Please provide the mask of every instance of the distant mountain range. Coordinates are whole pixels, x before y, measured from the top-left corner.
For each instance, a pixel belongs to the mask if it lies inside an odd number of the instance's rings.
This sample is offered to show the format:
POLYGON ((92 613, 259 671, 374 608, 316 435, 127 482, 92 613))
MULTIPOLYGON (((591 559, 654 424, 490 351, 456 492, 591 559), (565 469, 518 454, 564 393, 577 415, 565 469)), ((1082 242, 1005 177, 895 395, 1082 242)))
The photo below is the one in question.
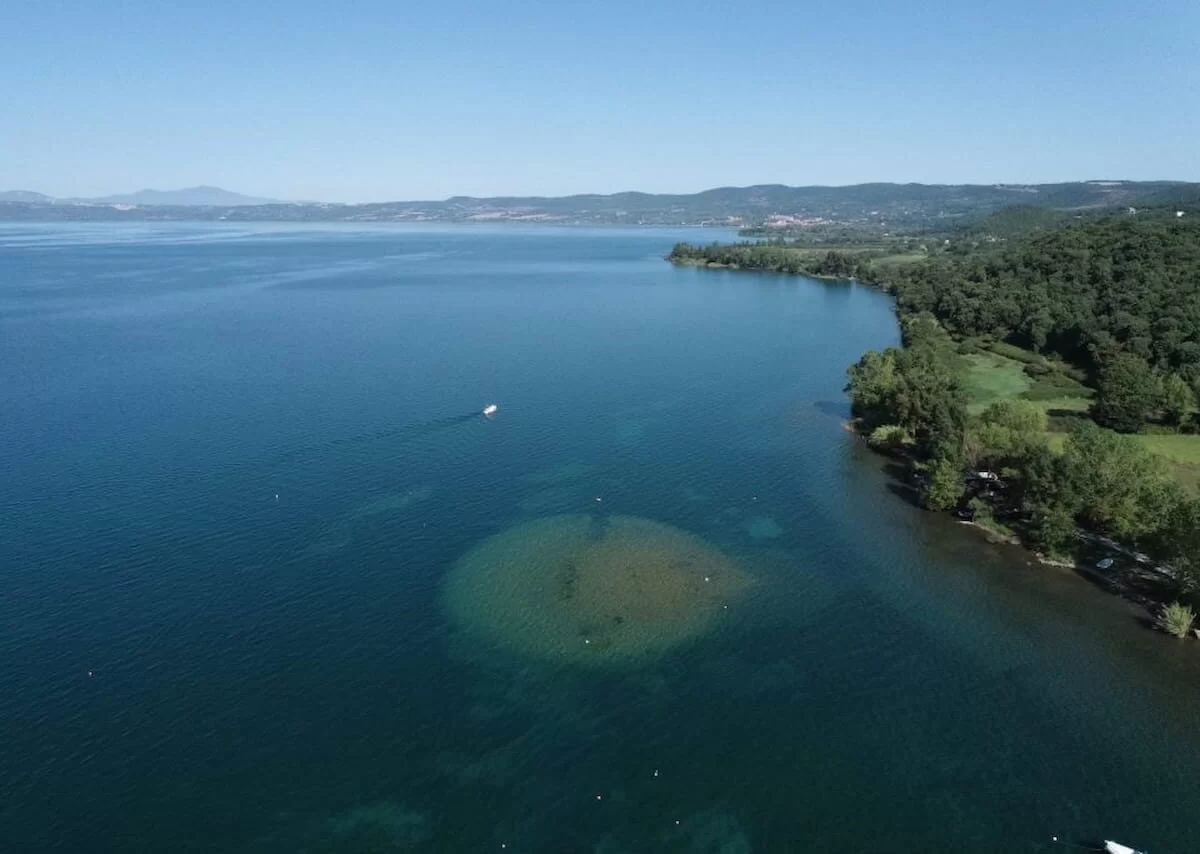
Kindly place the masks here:
POLYGON ((39 204, 114 205, 201 207, 253 206, 283 203, 278 200, 248 196, 211 186, 197 186, 183 189, 166 191, 146 189, 131 193, 89 198, 74 198, 56 199, 41 193, 19 190, 0 192, 0 202, 25 202, 39 204))
POLYGON ((252 206, 282 203, 278 200, 248 196, 216 187, 203 185, 184 189, 163 191, 151 189, 145 189, 134 193, 102 197, 86 200, 93 203, 170 206, 252 206))
POLYGON ((355 221, 535 222, 573 224, 768 226, 784 228, 841 226, 877 230, 941 227, 971 222, 1013 205, 1070 213, 1129 207, 1195 204, 1200 202, 1200 183, 1173 182, 1090 181, 1032 185, 937 185, 877 183, 836 187, 767 185, 717 188, 693 194, 652 194, 636 192, 558 197, 454 197, 441 201, 404 201, 362 204, 286 203, 254 198, 208 186, 165 192, 151 190, 96 199, 57 200, 23 190, 0 194, 0 220, 112 220, 355 221))
POLYGON ((39 204, 44 203, 48 204, 55 202, 53 198, 44 194, 30 191, 13 190, 11 191, 0 191, 0 202, 19 202, 39 204))

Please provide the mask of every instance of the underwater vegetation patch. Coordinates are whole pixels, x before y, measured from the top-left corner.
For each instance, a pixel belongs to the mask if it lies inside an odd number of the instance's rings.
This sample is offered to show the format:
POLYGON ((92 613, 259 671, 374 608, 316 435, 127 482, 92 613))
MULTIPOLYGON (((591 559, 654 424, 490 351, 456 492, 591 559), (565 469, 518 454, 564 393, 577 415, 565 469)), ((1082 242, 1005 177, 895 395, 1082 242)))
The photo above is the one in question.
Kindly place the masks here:
POLYGON ((729 607, 752 582, 748 575, 735 561, 694 535, 652 520, 628 516, 559 515, 521 524, 488 538, 458 561, 446 578, 445 601, 452 618, 459 626, 511 651, 540 658, 602 664, 653 656, 706 632, 727 615, 729 607))

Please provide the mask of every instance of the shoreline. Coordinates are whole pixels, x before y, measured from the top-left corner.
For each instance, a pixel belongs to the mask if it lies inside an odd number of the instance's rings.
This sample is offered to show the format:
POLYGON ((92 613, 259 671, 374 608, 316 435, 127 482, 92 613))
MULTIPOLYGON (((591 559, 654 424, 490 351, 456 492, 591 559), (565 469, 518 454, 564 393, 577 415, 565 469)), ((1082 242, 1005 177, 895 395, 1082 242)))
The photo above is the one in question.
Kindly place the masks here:
MULTIPOLYGON (((1162 585, 1171 576, 1148 559, 1109 541, 1101 535, 1077 527, 1075 536, 1077 541, 1091 544, 1106 556, 1116 559, 1109 571, 1102 571, 1079 558, 1068 560, 1052 557, 1030 546, 1014 533, 1006 533, 976 520, 956 519, 956 523, 972 529, 992 546, 1008 546, 1019 549, 1035 563, 1073 572, 1085 580, 1139 608, 1145 624, 1165 634, 1161 621, 1161 610, 1175 598, 1167 595, 1155 596, 1146 591, 1162 585)), ((843 420, 840 427, 861 441, 872 454, 908 463, 908 457, 870 447, 854 420, 843 420)), ((1189 631, 1189 636, 1200 639, 1200 625, 1189 631)), ((910 490, 912 486, 888 475, 889 479, 910 490)))
MULTIPOLYGON (((908 471, 908 475, 889 472, 889 478, 909 491, 915 504, 954 512, 958 519, 981 531, 990 543, 1018 546, 1037 563, 1070 569, 1094 584, 1145 609, 1150 624, 1164 630, 1163 610, 1189 598, 1176 571, 1168 564, 1158 564, 1136 547, 1114 541, 1102 534, 1079 527, 1082 514, 1072 513, 1072 528, 1064 523, 1049 543, 1055 555, 1044 554, 1027 540, 1031 535, 1036 539, 1038 522, 1023 505, 1013 506, 980 486, 964 456, 953 463, 962 467, 960 495, 951 501, 954 475, 948 468, 936 470, 940 479, 936 495, 928 499, 916 474, 924 468, 903 448, 891 447, 884 436, 880 447, 866 441, 870 451, 896 460, 908 471)), ((895 288, 845 275, 836 276, 807 272, 810 266, 858 272, 864 265, 831 250, 824 261, 811 253, 790 255, 765 248, 757 252, 750 243, 725 246, 714 244, 706 247, 678 244, 665 259, 674 265, 706 269, 730 269, 798 276, 817 280, 867 284, 891 296, 903 330, 908 331, 895 288)), ((961 344, 933 320, 937 335, 921 326, 921 340, 931 348, 952 346, 962 356, 961 344)), ((868 438, 862 424, 854 419, 842 422, 843 428, 864 440, 868 438)), ((904 350, 913 343, 905 340, 904 350)), ((969 410, 963 417, 969 421, 969 410)))
POLYGON ((796 276, 830 282, 843 282, 868 286, 887 291, 881 284, 852 277, 837 276, 815 273, 793 273, 718 262, 712 262, 697 258, 676 258, 667 255, 664 260, 675 266, 688 267, 700 269, 726 270, 784 276, 796 276))

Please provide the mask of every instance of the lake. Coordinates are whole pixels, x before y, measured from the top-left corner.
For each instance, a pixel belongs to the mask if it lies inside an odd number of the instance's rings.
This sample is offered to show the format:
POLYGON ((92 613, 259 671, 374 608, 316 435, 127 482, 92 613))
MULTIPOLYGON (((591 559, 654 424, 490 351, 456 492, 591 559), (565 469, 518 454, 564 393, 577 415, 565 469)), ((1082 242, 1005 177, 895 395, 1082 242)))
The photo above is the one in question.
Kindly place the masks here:
POLYGON ((476 226, 138 224, 0 225, 0 567, 0 850, 19 852, 534 852, 1055 851, 1049 839, 1111 838, 1162 852, 1194 850, 1200 803, 1200 653, 1140 626, 1135 611, 1067 571, 1031 565, 1022 552, 985 545, 973 530, 914 508, 890 489, 885 464, 845 431, 844 368, 864 350, 898 341, 889 298, 862 285, 670 266, 661 259, 676 240, 732 239, 732 232, 476 226))

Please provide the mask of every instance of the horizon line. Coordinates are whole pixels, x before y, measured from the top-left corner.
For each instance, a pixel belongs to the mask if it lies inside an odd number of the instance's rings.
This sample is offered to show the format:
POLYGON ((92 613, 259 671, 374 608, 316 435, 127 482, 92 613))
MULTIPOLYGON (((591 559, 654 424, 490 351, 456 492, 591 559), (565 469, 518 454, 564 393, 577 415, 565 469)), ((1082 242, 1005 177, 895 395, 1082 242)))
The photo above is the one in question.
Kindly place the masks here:
MULTIPOLYGON (((313 199, 294 199, 276 198, 226 189, 214 184, 200 184, 164 190, 151 187, 88 196, 70 195, 57 196, 39 191, 20 188, 0 190, 0 194, 15 193, 32 193, 57 202, 93 202, 117 196, 132 196, 144 193, 167 194, 201 190, 222 192, 253 199, 267 199, 245 207, 277 204, 300 205, 331 205, 354 206, 385 204, 443 203, 458 199, 486 200, 491 199, 563 199, 630 195, 653 196, 691 196, 723 190, 750 190, 762 188, 804 189, 846 189, 869 186, 980 187, 1037 187, 1076 184, 1200 184, 1200 180, 1191 180, 1175 178, 1135 179, 1110 177, 1038 182, 1006 181, 978 182, 870 181, 840 184, 790 184, 779 182, 744 184, 723 184, 685 192, 658 192, 630 189, 607 192, 579 192, 556 194, 497 193, 488 195, 456 193, 439 198, 395 198, 370 201, 328 201, 313 199)), ((120 202, 103 202, 114 205, 120 202)))

